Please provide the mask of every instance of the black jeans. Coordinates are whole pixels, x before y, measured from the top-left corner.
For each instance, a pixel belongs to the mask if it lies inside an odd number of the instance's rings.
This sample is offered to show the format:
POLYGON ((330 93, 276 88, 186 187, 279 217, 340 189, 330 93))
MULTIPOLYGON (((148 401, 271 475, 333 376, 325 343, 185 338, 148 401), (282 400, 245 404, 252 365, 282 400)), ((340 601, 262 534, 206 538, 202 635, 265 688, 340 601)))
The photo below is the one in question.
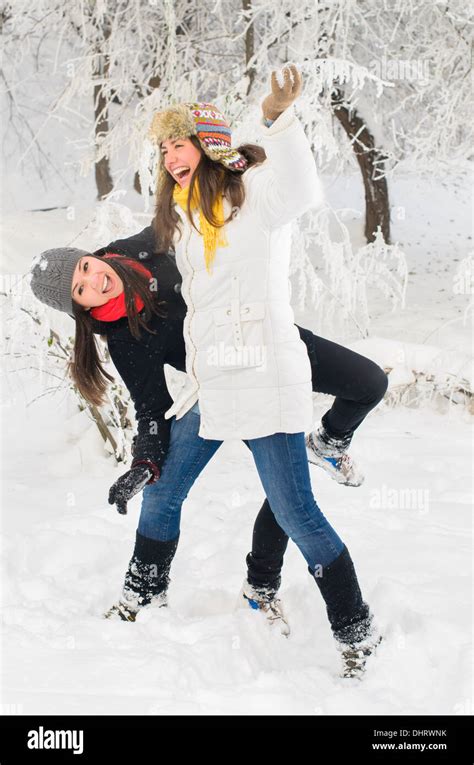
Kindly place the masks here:
MULTIPOLYGON (((309 330, 298 327, 301 338, 306 344, 312 368, 313 391, 334 395, 335 399, 331 407, 324 415, 321 421, 329 435, 340 436, 351 434, 357 429, 367 415, 382 400, 388 385, 388 378, 384 371, 373 361, 336 343, 315 335, 309 330)), ((283 559, 288 543, 288 537, 278 524, 271 510, 269 502, 265 500, 259 512, 254 525, 251 552, 247 555, 248 579, 249 583, 256 587, 264 587, 276 590, 280 584, 283 559)))

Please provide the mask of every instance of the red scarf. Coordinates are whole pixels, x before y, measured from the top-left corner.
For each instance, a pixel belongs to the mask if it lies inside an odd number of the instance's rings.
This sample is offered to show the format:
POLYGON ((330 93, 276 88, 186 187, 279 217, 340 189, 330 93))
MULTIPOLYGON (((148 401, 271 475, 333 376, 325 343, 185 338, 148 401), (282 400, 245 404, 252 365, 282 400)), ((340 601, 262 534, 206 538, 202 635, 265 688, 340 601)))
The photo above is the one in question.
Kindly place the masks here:
MULTIPOLYGON (((118 296, 110 299, 104 304, 91 309, 90 313, 94 319, 101 321, 114 321, 122 317, 127 315, 125 303, 125 293, 123 289, 118 296)), ((119 256, 124 258, 123 262, 128 264, 145 274, 150 278, 152 273, 137 261, 127 258, 124 256, 119 256)), ((135 304, 137 312, 140 312, 144 306, 144 302, 137 293, 135 296, 135 304)), ((114 253, 110 253, 103 256, 104 258, 117 257, 114 253)))

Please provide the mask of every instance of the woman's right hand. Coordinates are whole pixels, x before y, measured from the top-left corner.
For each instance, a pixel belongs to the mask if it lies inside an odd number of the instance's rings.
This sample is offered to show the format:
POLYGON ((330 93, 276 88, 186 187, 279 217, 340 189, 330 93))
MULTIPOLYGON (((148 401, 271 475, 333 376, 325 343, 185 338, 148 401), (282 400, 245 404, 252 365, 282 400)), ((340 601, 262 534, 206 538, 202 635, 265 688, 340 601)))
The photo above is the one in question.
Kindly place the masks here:
POLYGON ((117 481, 110 487, 108 500, 109 504, 117 504, 117 511, 121 514, 127 514, 127 502, 145 486, 150 480, 153 474, 152 470, 147 465, 141 464, 129 470, 117 479, 117 481))

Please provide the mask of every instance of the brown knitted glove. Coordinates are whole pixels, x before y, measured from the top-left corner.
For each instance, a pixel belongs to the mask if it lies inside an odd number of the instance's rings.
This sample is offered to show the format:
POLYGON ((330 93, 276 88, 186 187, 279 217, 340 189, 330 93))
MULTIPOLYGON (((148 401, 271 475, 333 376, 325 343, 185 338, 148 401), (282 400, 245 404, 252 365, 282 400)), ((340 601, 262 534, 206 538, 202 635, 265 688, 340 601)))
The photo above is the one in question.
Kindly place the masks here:
POLYGON ((291 64, 283 67, 284 83, 283 87, 279 85, 275 71, 272 72, 271 81, 272 93, 266 97, 262 103, 262 109, 264 117, 271 120, 275 120, 285 109, 293 103, 300 94, 302 89, 302 79, 301 74, 295 65, 291 64), (292 82, 290 75, 290 69, 293 76, 294 82, 292 82))

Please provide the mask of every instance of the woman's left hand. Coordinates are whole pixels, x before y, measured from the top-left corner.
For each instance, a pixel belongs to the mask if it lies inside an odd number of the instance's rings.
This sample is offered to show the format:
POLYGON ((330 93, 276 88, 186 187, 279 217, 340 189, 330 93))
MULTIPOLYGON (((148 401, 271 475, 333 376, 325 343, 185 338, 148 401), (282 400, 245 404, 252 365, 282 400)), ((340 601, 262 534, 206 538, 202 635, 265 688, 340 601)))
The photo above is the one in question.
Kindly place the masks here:
POLYGON ((137 465, 119 477, 109 490, 109 496, 108 500, 109 504, 116 504, 117 510, 120 514, 127 514, 127 502, 147 484, 152 476, 152 471, 147 465, 137 465))
POLYGON ((266 97, 262 103, 262 111, 266 119, 274 120, 297 99, 301 92, 302 88, 302 75, 294 64, 288 64, 283 69, 284 84, 281 87, 276 76, 276 72, 272 71, 271 80, 272 93, 266 97), (293 80, 290 75, 291 72, 293 80))

